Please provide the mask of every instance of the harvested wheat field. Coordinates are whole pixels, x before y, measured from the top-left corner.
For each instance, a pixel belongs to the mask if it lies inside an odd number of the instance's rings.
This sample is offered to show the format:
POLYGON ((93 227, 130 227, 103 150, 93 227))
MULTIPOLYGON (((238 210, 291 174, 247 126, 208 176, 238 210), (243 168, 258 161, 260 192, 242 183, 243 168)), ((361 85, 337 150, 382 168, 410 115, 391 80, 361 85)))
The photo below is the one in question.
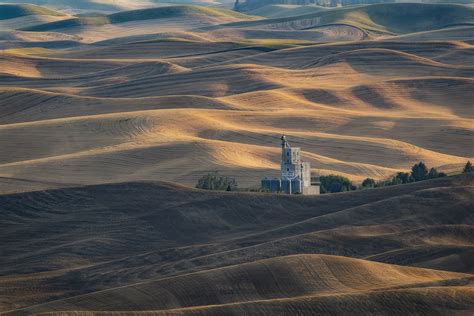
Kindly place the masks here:
POLYGON ((472 315, 474 311, 474 175, 456 175, 474 155, 474 6, 467 0, 462 3, 381 3, 365 0, 335 8, 324 2, 287 0, 237 1, 222 0, 121 1, 10 1, 0 4, 0 315, 192 315, 449 314, 472 315), (192 189, 203 175, 216 171, 237 181, 240 188, 258 188, 263 177, 276 178, 280 172, 280 135, 286 135, 294 146, 301 147, 303 160, 311 163, 312 174, 345 176, 358 186, 366 177, 382 182, 422 161, 450 176, 433 180, 315 197, 242 192, 209 192, 192 189))
POLYGON ((147 314, 167 315, 278 314, 299 314, 312 315, 316 313, 430 314, 474 311, 474 225, 473 203, 474 178, 471 174, 398 186, 316 197, 275 195, 256 193, 211 193, 160 182, 130 182, 1 195, 0 202, 3 219, 1 224, 3 263, 0 270, 1 306, 7 315, 50 314, 58 315, 147 314))
MULTIPOLYGON (((278 164, 274 139, 284 133, 305 150, 303 154, 319 174, 337 173, 359 182, 366 177, 383 179, 421 160, 435 167, 461 165, 474 157, 473 140, 474 57, 469 21, 474 21, 474 9, 457 5, 388 4, 344 9, 321 10, 302 16, 268 18, 212 7, 186 6, 161 7, 96 16, 65 16, 50 9, 46 12, 59 21, 37 24, 12 31, 6 30, 0 42, 4 49, 0 57, 0 145, 3 150, 0 156, 1 191, 7 193, 29 190, 22 180, 31 181, 32 188, 49 187, 40 183, 55 182, 57 186, 81 185, 142 180, 162 180, 194 185, 199 176, 209 171, 219 171, 234 177, 244 186, 255 186, 264 175, 275 175, 278 164), (382 12, 402 10, 408 7, 419 22, 407 26, 405 17, 381 18, 382 12), (435 19, 426 12, 448 11, 449 18, 435 19)), ((39 9, 29 9, 27 17, 31 19, 39 9)))

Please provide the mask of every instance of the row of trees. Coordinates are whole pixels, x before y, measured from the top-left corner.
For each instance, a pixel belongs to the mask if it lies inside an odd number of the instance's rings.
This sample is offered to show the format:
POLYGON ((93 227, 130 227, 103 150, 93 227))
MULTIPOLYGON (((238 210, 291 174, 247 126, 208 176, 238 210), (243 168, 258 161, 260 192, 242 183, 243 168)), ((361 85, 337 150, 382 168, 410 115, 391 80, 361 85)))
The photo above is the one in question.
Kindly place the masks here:
MULTIPOLYGON (((359 188, 362 189, 379 187, 402 184, 444 177, 448 176, 443 172, 439 172, 437 169, 433 168, 428 169, 425 163, 420 162, 412 166, 411 172, 399 172, 390 179, 378 182, 371 178, 368 178, 364 180, 359 188)), ((326 176, 321 176, 321 193, 334 193, 354 190, 359 189, 348 178, 335 175, 330 175, 326 176)), ((463 169, 463 173, 467 173, 474 172, 474 168, 469 160, 463 169)))
POLYGON ((438 172, 438 170, 434 168, 429 169, 423 162, 420 162, 411 167, 411 172, 399 172, 394 176, 391 179, 377 182, 370 178, 365 179, 362 183, 362 188, 366 188, 379 187, 393 185, 403 184, 437 178, 444 177, 448 176, 443 172, 438 172))

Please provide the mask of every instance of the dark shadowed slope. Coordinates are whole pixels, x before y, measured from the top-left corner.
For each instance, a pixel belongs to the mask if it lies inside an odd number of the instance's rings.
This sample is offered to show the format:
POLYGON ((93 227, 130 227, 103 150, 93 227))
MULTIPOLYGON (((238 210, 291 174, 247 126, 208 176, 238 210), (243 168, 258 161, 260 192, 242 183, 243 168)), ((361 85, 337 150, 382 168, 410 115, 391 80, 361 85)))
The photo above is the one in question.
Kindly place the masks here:
POLYGON ((53 10, 38 6, 29 4, 0 4, 0 20, 12 19, 30 15, 41 15, 56 16, 60 16, 64 15, 59 12, 53 10))
POLYGON ((285 29, 308 29, 317 28, 323 26, 344 24, 353 26, 364 30, 368 35, 375 36, 382 34, 402 34, 432 30, 438 29, 456 24, 471 23, 474 21, 474 8, 467 6, 452 4, 395 3, 385 3, 372 5, 351 6, 328 10, 321 10, 314 13, 309 9, 306 14, 294 16, 260 20, 248 22, 248 21, 231 24, 234 27, 267 27, 285 29))
POLYGON ((141 21, 161 19, 179 18, 200 17, 203 19, 223 19, 222 22, 244 20, 248 19, 252 20, 256 18, 250 16, 229 10, 214 8, 209 8, 198 6, 171 6, 164 7, 118 12, 110 15, 103 15, 90 17, 76 17, 62 21, 43 24, 32 27, 25 28, 25 30, 37 32, 51 31, 55 30, 88 25, 98 26, 99 25, 124 23, 136 21, 141 21))
MULTIPOLYGON (((177 312, 185 314, 198 312, 205 313, 215 313, 217 309, 226 314, 232 311, 241 314, 265 314, 272 310, 268 305, 281 308, 287 304, 297 305, 302 300, 308 302, 310 306, 296 308, 299 314, 309 315, 322 312, 331 305, 331 313, 366 312, 384 313, 405 312, 435 312, 442 308, 448 310, 469 311, 474 301, 474 289, 468 284, 474 280, 474 276, 440 271, 390 265, 343 257, 322 255, 297 255, 264 260, 245 264, 142 283, 94 293, 32 307, 19 313, 36 313, 58 311, 57 316, 69 311, 93 311, 86 314, 97 314, 101 311, 113 311, 117 315, 123 312, 162 311, 163 314, 177 312), (408 293, 428 306, 398 305, 398 296, 408 293), (388 304, 384 306, 377 301, 377 296, 384 296, 388 304), (340 299, 351 301, 348 305, 335 307, 340 299), (447 304, 443 301, 453 297, 459 295, 459 299, 447 304), (439 296, 443 298, 441 302, 436 300, 439 296)), ((294 314, 288 310, 287 314, 294 314)))
MULTIPOLYGON (((185 274, 234 265, 224 272, 232 275, 250 273, 248 269, 265 269, 273 261, 269 274, 299 273, 316 262, 335 260, 334 267, 341 265, 337 286, 326 285, 341 293, 336 297, 362 311, 366 301, 377 300, 374 312, 393 312, 398 304, 414 301, 433 306, 425 311, 439 311, 443 308, 466 310, 474 297, 468 281, 459 281, 470 276, 376 264, 369 261, 468 273, 472 273, 473 231, 473 214, 474 178, 471 174, 407 185, 316 197, 294 197, 260 194, 202 192, 162 183, 129 183, 71 188, 0 196, 2 253, 7 254, 0 269, 2 310, 13 310, 53 300, 144 282, 151 286, 175 293, 173 303, 150 305, 139 303, 151 299, 145 290, 132 288, 134 295, 123 294, 120 289, 103 292, 114 294, 105 297, 88 294, 90 299, 72 298, 65 303, 54 303, 26 311, 80 310, 156 310, 202 306, 210 304, 251 304, 250 310, 262 313, 284 306, 296 304, 303 313, 318 311, 336 303, 323 295, 325 290, 314 288, 326 274, 318 270, 318 277, 304 279, 314 285, 306 285, 297 293, 280 292, 282 281, 262 280, 261 290, 239 292, 231 280, 214 285, 205 293, 199 286, 199 280, 213 283, 212 278, 196 278, 185 274), (371 273, 364 289, 363 279, 352 280, 342 276, 347 269, 358 269, 362 264, 371 273), (172 290, 163 288, 162 278, 179 276, 172 290), (302 256, 288 259, 283 256, 302 254, 332 254, 338 257, 302 256), (107 303, 109 299, 117 303, 117 297, 131 297, 132 301, 123 301, 123 307, 107 303), (448 302, 453 295, 461 298, 451 305, 435 302, 434 296, 448 302), (223 291, 237 294, 228 300, 212 299, 223 295, 223 291), (291 301, 260 303, 256 301, 278 298, 291 301), (244 264, 269 258, 275 259, 248 266, 244 264), (299 301, 309 296, 308 307, 299 301), (289 260, 298 260, 299 264, 288 264, 289 260), (184 295, 176 287, 188 289, 184 295), (187 295, 195 299, 185 304, 187 295), (359 258, 364 260, 346 259, 338 256, 359 258), (393 284, 393 278, 400 278, 400 283, 393 284)), ((235 308, 222 305, 216 314, 235 308)))

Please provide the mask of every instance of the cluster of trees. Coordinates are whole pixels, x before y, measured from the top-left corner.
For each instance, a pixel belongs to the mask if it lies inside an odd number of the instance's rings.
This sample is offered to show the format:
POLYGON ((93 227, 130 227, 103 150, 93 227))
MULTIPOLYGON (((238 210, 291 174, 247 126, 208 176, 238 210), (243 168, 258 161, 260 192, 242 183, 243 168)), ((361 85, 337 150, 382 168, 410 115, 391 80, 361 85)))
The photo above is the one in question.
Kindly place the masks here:
MULTIPOLYGON (((448 176, 444 172, 440 172, 434 168, 428 168, 422 161, 412 166, 411 172, 399 172, 394 176, 391 179, 377 182, 373 178, 368 178, 363 181, 360 187, 362 189, 379 187, 402 184, 444 177, 448 176)), ((335 175, 330 175, 326 176, 321 176, 321 193, 334 193, 354 190, 358 189, 348 178, 335 175)), ((467 173, 474 172, 474 168, 469 160, 463 169, 463 173, 467 173)))
POLYGON ((342 176, 334 175, 328 175, 326 176, 322 176, 320 177, 321 187, 321 193, 332 193, 349 191, 357 189, 348 178, 342 176))
MULTIPOLYGON (((365 179, 362 183, 362 188, 369 188, 386 186, 402 184, 420 181, 431 179, 439 178, 448 176, 443 172, 439 172, 434 168, 429 169, 422 161, 412 167, 410 173, 404 172, 398 172, 395 176, 388 180, 377 182, 373 179, 369 178, 365 179)), ((474 172, 474 168, 469 160, 463 169, 463 173, 474 172)))
POLYGON ((413 165, 410 172, 398 172, 395 176, 388 180, 377 182, 370 178, 365 179, 362 183, 362 188, 369 188, 386 186, 393 185, 403 184, 437 178, 448 176, 444 172, 439 172, 434 168, 429 169, 422 161, 417 164, 413 165))
POLYGON ((238 186, 235 179, 220 175, 216 172, 212 173, 209 173, 200 178, 195 188, 207 190, 232 191, 236 191, 238 186))

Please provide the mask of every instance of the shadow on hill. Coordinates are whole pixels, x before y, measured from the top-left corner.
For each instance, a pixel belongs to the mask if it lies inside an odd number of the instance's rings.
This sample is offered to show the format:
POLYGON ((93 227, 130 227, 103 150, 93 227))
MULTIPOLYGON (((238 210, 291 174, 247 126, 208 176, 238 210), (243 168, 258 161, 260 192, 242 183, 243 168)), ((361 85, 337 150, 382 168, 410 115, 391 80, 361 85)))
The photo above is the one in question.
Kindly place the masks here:
MULTIPOLYGON (((474 246, 472 238, 474 178, 471 174, 411 184, 315 197, 244 193, 211 192, 195 190, 161 182, 143 182, 99 185, 6 195, 0 195, 0 209, 3 219, 0 225, 4 266, 0 267, 0 282, 6 291, 13 286, 20 288, 25 278, 45 296, 51 298, 61 289, 60 298, 153 279, 289 255, 322 253, 372 259, 389 263, 414 265, 461 272, 474 272, 472 264, 467 263, 474 246), (10 275, 19 275, 11 281, 10 275)), ((34 295, 11 299, 22 305, 32 304, 38 298, 34 295)))

